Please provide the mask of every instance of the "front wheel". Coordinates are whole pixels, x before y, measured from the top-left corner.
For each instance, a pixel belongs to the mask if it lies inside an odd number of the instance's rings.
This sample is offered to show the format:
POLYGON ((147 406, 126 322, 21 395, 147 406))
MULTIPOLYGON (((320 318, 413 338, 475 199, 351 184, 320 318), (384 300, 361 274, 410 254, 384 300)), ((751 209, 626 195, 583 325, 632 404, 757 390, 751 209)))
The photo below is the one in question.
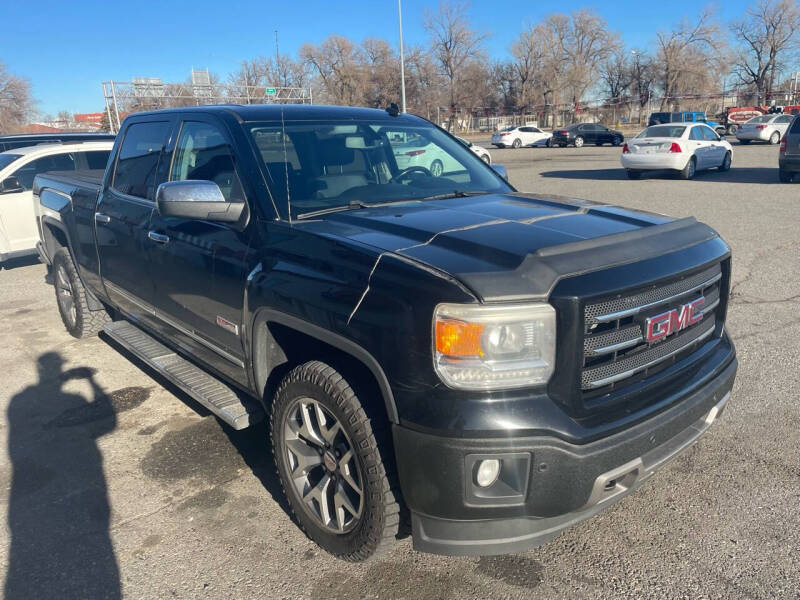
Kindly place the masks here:
POLYGON ((310 361, 295 368, 285 376, 274 397, 270 422, 273 451, 281 483, 297 521, 308 536, 327 552, 348 561, 361 561, 392 545, 399 528, 399 503, 393 487, 394 471, 391 461, 384 461, 381 452, 392 448, 387 424, 379 416, 367 414, 361 401, 345 378, 332 367, 319 361, 310 361))
POLYGON ((431 175, 435 177, 440 177, 443 173, 443 165, 440 160, 436 159, 431 165, 430 170, 431 175))
POLYGON ((55 253, 53 260, 53 280, 59 312, 63 323, 70 335, 77 338, 86 338, 96 335, 111 318, 105 309, 91 310, 87 299, 87 293, 80 279, 68 249, 62 248, 55 253))
POLYGON ((681 178, 685 180, 689 180, 693 178, 696 172, 696 161, 695 157, 691 157, 684 168, 680 172, 681 178))
POLYGON ((618 137, 615 137, 612 142, 612 145, 616 147, 617 146, 621 145, 623 141, 623 139, 618 137))
POLYGON ((576 148, 580 148, 583 147, 584 143, 584 138, 579 136, 575 138, 574 144, 576 148))
POLYGON ((720 171, 727 171, 730 169, 731 165, 731 154, 730 152, 726 152, 725 156, 719 168, 720 171))

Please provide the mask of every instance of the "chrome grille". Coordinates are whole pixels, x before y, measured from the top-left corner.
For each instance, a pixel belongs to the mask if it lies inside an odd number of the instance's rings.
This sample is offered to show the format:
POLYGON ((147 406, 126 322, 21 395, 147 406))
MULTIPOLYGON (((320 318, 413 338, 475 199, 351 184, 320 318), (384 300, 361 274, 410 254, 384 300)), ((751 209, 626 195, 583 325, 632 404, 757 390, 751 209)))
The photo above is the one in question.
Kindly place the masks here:
POLYGON ((722 277, 722 266, 718 264, 700 272, 641 290, 586 304, 583 312, 584 320, 583 363, 580 376, 580 385, 584 395, 609 392, 625 385, 636 375, 647 375, 649 371, 670 364, 686 353, 698 348, 712 337, 716 327, 722 277), (702 296, 706 299, 702 307, 703 320, 658 342, 647 343, 643 334, 643 324, 647 318, 678 307, 702 296))

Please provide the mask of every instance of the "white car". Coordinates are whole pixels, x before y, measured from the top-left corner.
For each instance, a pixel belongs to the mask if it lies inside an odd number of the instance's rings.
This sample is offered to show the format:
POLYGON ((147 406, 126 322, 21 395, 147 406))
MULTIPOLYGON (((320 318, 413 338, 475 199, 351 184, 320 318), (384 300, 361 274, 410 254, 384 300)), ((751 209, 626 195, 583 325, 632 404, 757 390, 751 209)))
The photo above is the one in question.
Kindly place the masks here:
POLYGON ((0 153, 0 264, 11 258, 28 255, 36 253, 36 246, 40 239, 38 229, 32 191, 34 178, 37 174, 52 171, 70 171, 90 169, 105 169, 113 145, 112 141, 64 144, 52 144, 31 146, 10 150, 0 153))
POLYGON ((481 159, 488 164, 492 163, 491 155, 486 149, 460 137, 456 138, 466 146, 481 159))
POLYGON ((410 135, 400 143, 392 143, 393 152, 399 169, 403 170, 413 167, 421 167, 429 171, 432 176, 437 177, 450 172, 463 170, 464 166, 455 158, 436 144, 420 136, 410 135))
POLYGON ((551 146, 552 133, 545 132, 538 128, 533 126, 520 126, 518 127, 509 127, 496 132, 492 135, 491 142, 495 147, 502 148, 510 147, 515 149, 524 146, 551 146))
POLYGON ((753 141, 763 141, 772 144, 778 144, 787 130, 789 125, 793 119, 795 115, 775 114, 754 117, 739 126, 735 134, 740 143, 747 144, 753 141))
POLYGON ((644 171, 669 170, 679 171, 684 179, 691 179, 697 171, 712 168, 727 171, 731 167, 732 146, 706 124, 669 123, 649 126, 624 145, 620 161, 630 179, 638 179, 644 171))

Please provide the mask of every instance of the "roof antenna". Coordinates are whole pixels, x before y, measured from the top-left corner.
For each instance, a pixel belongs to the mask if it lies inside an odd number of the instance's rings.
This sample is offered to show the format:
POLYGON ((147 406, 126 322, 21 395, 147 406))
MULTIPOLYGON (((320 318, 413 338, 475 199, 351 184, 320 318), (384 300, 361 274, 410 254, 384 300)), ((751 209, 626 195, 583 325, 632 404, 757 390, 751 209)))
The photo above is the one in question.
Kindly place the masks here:
POLYGON ((284 114, 284 106, 282 103, 281 106, 282 139, 285 169, 286 187, 288 212, 289 222, 290 226, 292 223, 292 212, 291 207, 289 177, 286 144, 286 138, 284 114))
POLYGON ((394 117, 398 116, 400 112, 397 104, 393 102, 390 106, 385 109, 388 114, 393 117, 394 117))

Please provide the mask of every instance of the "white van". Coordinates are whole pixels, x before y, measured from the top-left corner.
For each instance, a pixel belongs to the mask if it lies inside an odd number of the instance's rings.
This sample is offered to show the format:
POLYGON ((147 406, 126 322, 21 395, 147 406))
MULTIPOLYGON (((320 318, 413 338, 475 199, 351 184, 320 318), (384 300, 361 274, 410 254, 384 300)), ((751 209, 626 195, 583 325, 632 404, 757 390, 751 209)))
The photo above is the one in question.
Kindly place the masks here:
POLYGON ((53 171, 71 171, 91 169, 105 169, 113 145, 112 141, 37 145, 0 152, 0 265, 8 259, 36 253, 36 245, 39 240, 32 192, 33 180, 37 174, 53 171))

